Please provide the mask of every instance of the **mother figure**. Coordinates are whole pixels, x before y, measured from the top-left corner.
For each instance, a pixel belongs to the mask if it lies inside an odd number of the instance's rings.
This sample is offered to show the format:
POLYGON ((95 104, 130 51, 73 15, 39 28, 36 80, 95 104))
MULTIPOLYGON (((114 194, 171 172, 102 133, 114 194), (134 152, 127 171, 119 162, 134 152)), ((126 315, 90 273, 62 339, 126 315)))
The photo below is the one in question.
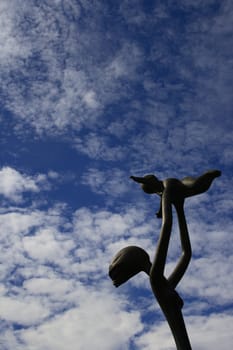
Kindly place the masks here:
POLYGON ((214 178, 220 176, 221 172, 217 170, 211 170, 196 178, 192 177, 187 177, 181 180, 171 178, 161 181, 153 175, 147 175, 143 177, 139 177, 131 176, 131 179, 141 184, 143 191, 149 194, 158 194, 161 198, 161 202, 160 209, 157 216, 162 218, 162 225, 159 240, 157 245, 155 257, 153 263, 151 263, 148 255, 142 248, 134 246, 127 247, 118 252, 110 265, 109 274, 112 279, 115 286, 117 287, 139 272, 144 270, 149 276, 152 289, 155 296, 166 318, 172 332, 178 350, 190 350, 191 346, 186 329, 182 313, 183 301, 175 289, 182 278, 187 268, 191 258, 191 246, 184 211, 184 202, 185 198, 199 194, 208 190, 214 178), (182 252, 181 256, 175 268, 169 277, 165 277, 165 267, 172 227, 172 205, 175 207, 177 215, 179 227, 182 252))

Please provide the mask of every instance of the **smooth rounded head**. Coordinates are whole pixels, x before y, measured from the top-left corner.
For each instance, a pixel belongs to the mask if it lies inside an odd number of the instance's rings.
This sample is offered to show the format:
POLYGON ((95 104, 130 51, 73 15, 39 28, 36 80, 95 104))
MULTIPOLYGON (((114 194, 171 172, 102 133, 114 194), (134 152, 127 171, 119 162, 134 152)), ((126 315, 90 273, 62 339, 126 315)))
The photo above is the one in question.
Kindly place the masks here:
POLYGON ((135 246, 129 246, 122 249, 116 254, 111 263, 109 267, 109 275, 112 280, 114 285, 117 287, 129 280, 133 276, 142 271, 146 272, 148 275, 151 265, 150 261, 149 256, 146 251, 139 247, 135 246))
POLYGON ((145 177, 144 175, 145 182, 141 185, 144 192, 149 194, 156 193, 160 190, 160 182, 158 178, 156 176, 152 175, 146 175, 145 177))
POLYGON ((155 193, 161 195, 163 191, 164 187, 163 186, 163 182, 158 179, 157 177, 152 174, 148 174, 150 175, 146 175, 143 177, 130 176, 131 179, 138 183, 140 183, 142 188, 145 193, 151 194, 155 193))
POLYGON ((155 176, 150 174, 148 175, 146 175, 143 177, 144 181, 141 185, 142 188, 145 193, 150 194, 157 193, 161 193, 162 191, 162 185, 161 181, 155 176))

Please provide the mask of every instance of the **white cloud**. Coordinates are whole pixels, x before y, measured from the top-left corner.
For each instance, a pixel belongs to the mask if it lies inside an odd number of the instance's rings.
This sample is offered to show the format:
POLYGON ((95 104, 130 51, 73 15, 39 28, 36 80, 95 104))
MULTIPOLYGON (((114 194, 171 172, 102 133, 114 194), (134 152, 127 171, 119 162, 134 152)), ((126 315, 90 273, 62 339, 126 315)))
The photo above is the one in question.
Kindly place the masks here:
POLYGON ((74 146, 75 149, 93 159, 112 161, 116 161, 120 160, 125 157, 125 147, 120 145, 111 145, 111 141, 110 141, 109 137, 99 135, 95 133, 91 132, 85 137, 75 139, 74 146))
POLYGON ((48 176, 44 174, 39 174, 32 176, 22 173, 11 167, 6 166, 1 168, 0 173, 0 195, 3 195, 7 199, 13 202, 18 203, 23 200, 24 193, 32 192, 37 193, 41 190, 49 189, 50 185, 48 180, 48 176))
POLYGON ((191 338, 193 343, 193 347, 202 350, 210 350, 216 348, 220 348, 224 350, 229 350, 232 345, 233 336, 232 319, 232 315, 226 313, 218 314, 213 313, 208 316, 191 317, 187 321, 189 325, 191 334, 191 338))
POLYGON ((26 300, 22 301, 23 300, 18 300, 12 297, 0 297, 0 315, 1 319, 6 321, 20 324, 24 326, 30 326, 41 321, 49 315, 47 308, 41 305, 39 301, 34 301, 34 302, 26 300))
MULTIPOLYGON (((101 194, 104 202, 109 209, 80 207, 67 218, 64 205, 60 205, 40 211, 35 200, 29 208, 7 207, 0 209, 0 276, 0 310, 3 327, 0 333, 0 341, 7 349, 37 350, 70 349, 86 350, 96 345, 97 349, 116 350, 134 348, 150 350, 157 346, 163 350, 175 347, 166 323, 159 323, 157 316, 160 311, 154 299, 146 310, 144 299, 150 284, 145 283, 146 275, 140 275, 120 289, 114 289, 108 276, 108 264, 119 249, 131 244, 143 246, 153 259, 161 222, 153 217, 159 199, 146 197, 128 179, 128 175, 143 175, 152 171, 160 177, 196 175, 200 171, 222 164, 228 167, 231 160, 232 122, 231 66, 232 48, 229 35, 232 25, 232 3, 225 0, 218 9, 212 6, 212 0, 207 3, 180 1, 176 8, 189 20, 179 23, 180 16, 172 17, 174 3, 144 9, 139 1, 132 7, 128 0, 111 8, 114 18, 101 3, 86 0, 81 3, 72 0, 48 2, 25 1, 23 7, 18 0, 4 1, 0 4, 1 82, 2 103, 7 110, 6 116, 13 119, 15 133, 24 131, 26 122, 41 137, 60 135, 59 141, 66 140, 79 152, 96 161, 114 162, 113 167, 92 162, 87 171, 82 174, 81 183, 89 186, 94 193, 101 194), (147 324, 147 315, 151 320, 154 310, 156 322, 154 326, 147 324), (204 11, 196 11, 208 7, 212 12, 207 16, 204 11), (14 329, 15 324, 24 326, 28 329, 14 329), (127 196, 127 205, 122 208, 122 202, 127 196)), ((193 346, 205 350, 217 347, 228 350, 232 347, 232 318, 229 310, 232 303, 232 215, 231 178, 224 174, 205 195, 187 200, 186 210, 193 250, 193 260, 179 288, 186 302, 184 310, 193 346)), ((51 170, 47 174, 29 175, 8 167, 0 169, 0 193, 6 203, 20 204, 27 194, 40 195, 42 190, 51 188, 51 182, 61 180, 61 175, 51 170)), ((169 254, 168 272, 172 269, 179 256, 178 233, 176 228, 173 233, 169 254)))
POLYGON ((121 170, 116 168, 112 168, 111 170, 102 170, 98 169, 90 168, 87 172, 83 174, 82 179, 82 183, 91 187, 92 191, 110 196, 117 197, 126 193, 129 192, 131 181, 125 172, 121 170))
POLYGON ((60 278, 34 278, 26 280, 23 286, 30 294, 46 294, 56 298, 60 297, 72 290, 73 290, 74 287, 72 281, 60 278))
POLYGON ((84 94, 83 99, 87 106, 91 108, 97 108, 99 104, 96 98, 96 93, 94 91, 90 90, 91 91, 88 91, 84 94))
POLYGON ((121 310, 121 304, 111 296, 103 292, 97 293, 93 291, 86 289, 82 298, 80 307, 69 310, 42 325, 35 329, 30 329, 21 333, 21 338, 24 342, 24 349, 28 349, 32 348, 36 350, 41 350, 45 348, 49 350, 55 348, 59 350, 76 348, 80 350, 89 349, 95 346, 96 349, 116 350, 120 348, 127 349, 129 345, 129 338, 142 329, 138 311, 130 313, 121 310))
POLYGON ((232 289, 232 282, 233 276, 232 271, 230 267, 232 264, 232 256, 225 257, 224 253, 220 254, 214 251, 213 251, 211 256, 197 259, 193 259, 189 271, 186 276, 182 282, 182 289, 190 295, 195 295, 217 307, 218 305, 231 304, 233 296, 232 289))
POLYGON ((66 255, 73 246, 72 241, 68 240, 69 241, 62 240, 60 243, 55 237, 56 232, 53 232, 53 229, 42 229, 44 230, 39 230, 35 236, 24 237, 22 242, 25 250, 28 255, 33 259, 38 260, 43 263, 49 262, 60 263, 66 256, 66 255))
POLYGON ((38 192, 39 188, 37 183, 37 179, 33 179, 32 177, 22 175, 16 170, 12 168, 8 167, 3 167, 0 171, 0 194, 4 195, 7 198, 17 202, 21 200, 22 198, 22 193, 28 191, 38 192))
MULTIPOLYGON (((173 24, 170 11, 173 5, 152 6, 151 12, 146 12, 138 2, 132 10, 127 0, 121 4, 119 11, 129 30, 123 34, 117 23, 117 41, 116 37, 116 22, 111 23, 112 29, 104 32, 101 23, 108 19, 100 4, 86 1, 83 10, 89 17, 81 16, 84 22, 88 20, 88 29, 80 24, 81 5, 73 1, 52 4, 45 1, 40 7, 34 2, 27 2, 24 7, 19 7, 18 1, 14 1, 14 7, 3 1, 2 23, 7 22, 2 32, 4 36, 16 42, 4 51, 7 58, 2 61, 4 76, 1 83, 6 107, 15 115, 15 132, 23 129, 26 121, 41 136, 58 134, 68 140, 76 150, 93 159, 112 161, 127 160, 134 167, 148 168, 153 164, 162 169, 186 166, 191 169, 198 166, 203 167, 218 161, 225 165, 229 163, 232 136, 230 132, 232 108, 230 87, 231 55, 228 32, 232 14, 230 2, 224 1, 222 7, 207 18, 202 15, 199 19, 193 13, 182 30, 182 40, 178 39, 181 28, 173 24), (129 37, 137 27, 142 28, 146 41, 150 39, 150 50, 146 56, 143 42, 129 37), (170 41, 174 42, 176 37, 176 55, 171 52, 170 41), (157 30, 162 20, 169 25, 163 25, 163 36, 157 30), (168 78, 164 72, 170 71, 172 66, 172 71, 168 78), (221 123, 221 117, 224 113, 225 123, 221 123), (201 156, 207 149, 208 157, 201 156), (151 37, 150 32, 157 33, 151 37)), ((193 9, 193 5, 183 2, 177 8, 181 11, 193 9)), ((211 0, 206 6, 211 9, 211 0)), ((195 6, 202 6, 199 1, 195 6)))
POLYGON ((0 63, 1 67, 8 66, 14 67, 13 66, 18 60, 27 58, 30 55, 31 51, 30 47, 15 29, 15 25, 17 9, 17 5, 14 0, 10 2, 3 0, 0 5, 0 41, 2 49, 0 55, 0 63))
POLYGON ((141 209, 141 211, 132 208, 126 209, 122 212, 118 213, 112 213, 111 211, 103 210, 93 212, 87 208, 81 208, 75 212, 74 219, 74 231, 77 235, 81 234, 79 239, 85 243, 85 241, 94 242, 95 244, 103 242, 104 245, 111 242, 125 237, 126 238, 136 233, 137 233, 137 239, 141 236, 145 238, 145 229, 139 230, 139 226, 141 228, 147 226, 148 230, 152 230, 151 222, 149 219, 147 224, 144 221, 146 217, 146 213, 141 209), (104 239, 108 240, 105 242, 102 240, 104 239))
MULTIPOLYGON (((80 349, 86 349, 92 346, 94 338, 97 349, 110 349, 127 348, 130 339, 137 332, 142 330, 139 312, 135 311, 129 312, 124 310, 125 302, 120 294, 118 302, 109 278, 106 289, 106 281, 96 282, 91 288, 78 282, 84 275, 87 281, 91 272, 98 274, 99 268, 107 278, 108 265, 106 260, 111 261, 107 254, 104 258, 99 255, 99 249, 88 243, 93 238, 96 242, 95 235, 106 236, 109 232, 109 225, 116 231, 125 230, 126 225, 120 215, 114 215, 104 212, 92 215, 91 211, 79 211, 80 216, 75 216, 81 226, 74 225, 75 235, 72 242, 70 234, 67 242, 66 237, 68 233, 57 232, 53 231, 59 222, 51 220, 52 228, 45 230, 36 229, 34 235, 22 237, 23 247, 16 241, 15 248, 18 253, 23 255, 25 250, 33 260, 24 260, 23 264, 15 270, 15 277, 20 276, 24 280, 22 288, 7 285, 5 292, 14 292, 14 297, 3 296, 0 300, 6 306, 2 310, 1 316, 5 321, 14 322, 28 326, 27 330, 18 331, 16 341, 18 348, 30 349, 33 347, 38 350, 46 347, 50 349, 72 349, 76 345, 80 349), (70 255, 69 260, 63 259, 73 245, 68 242, 78 243, 77 254, 81 266, 85 267, 83 276, 76 265, 76 255, 70 255), (90 227, 91 235, 86 236, 81 221, 90 227), (44 265, 49 261, 53 264, 61 264, 58 269, 44 265), (11 308, 19 312, 12 317, 13 311, 6 314, 4 310, 11 310, 11 308), (82 251, 85 246, 88 251, 87 255, 82 256, 82 251)), ((6 338, 6 344, 12 344, 14 333, 5 333, 0 336, 6 338)), ((43 220, 41 215, 41 226, 50 225, 49 214, 44 213, 47 218, 47 225, 43 220)), ((5 265, 14 264, 14 260, 6 260, 5 265)), ((18 224, 18 232, 23 229, 18 224)), ((136 217, 132 216, 132 224, 136 217)))
POLYGON ((169 327, 168 326, 165 322, 161 323, 158 323, 158 325, 151 327, 151 328, 150 332, 144 334, 136 340, 136 345, 138 349, 145 350, 152 350, 155 346, 159 349, 164 350, 170 350, 174 348, 175 344, 173 339, 172 338, 169 327))
MULTIPOLYGON (((103 18, 102 7, 85 1, 85 12, 88 12, 88 29, 79 24, 80 5, 71 1, 65 5, 61 1, 55 5, 45 2, 40 7, 34 2, 29 2, 23 7, 19 7, 17 0, 12 7, 5 4, 6 11, 2 16, 2 20, 10 21, 13 33, 7 34, 11 41, 17 40, 17 45, 11 43, 8 56, 13 56, 12 65, 4 64, 2 68, 5 77, 2 81, 2 87, 4 94, 6 107, 14 114, 16 123, 15 131, 22 127, 22 120, 34 128, 37 134, 41 135, 58 133, 64 135, 68 127, 78 131, 84 127, 95 128, 96 119, 100 116, 102 109, 110 103, 119 99, 125 88, 121 81, 122 76, 125 79, 135 79, 135 72, 141 61, 142 57, 141 51, 137 46, 119 37, 117 46, 114 46, 112 40, 103 34, 98 18, 97 12, 103 18), (21 52, 16 48, 21 46, 21 52), (24 51, 24 60, 21 59, 24 51), (73 16, 73 22, 69 19, 73 16)), ((87 21, 84 15, 82 20, 87 21)))
POLYGON ((13 210, 7 212, 0 215, 0 220, 2 229, 1 232, 1 240, 5 238, 10 240, 12 239, 16 239, 17 235, 22 234, 22 233, 27 234, 31 228, 39 226, 44 223, 43 222, 43 215, 38 211, 24 211, 20 212, 15 209, 15 211, 13 210))
MULTIPOLYGON (((2 319, 7 324, 16 323, 27 326, 27 329, 22 329, 15 332, 6 325, 0 336, 6 344, 16 343, 19 349, 30 349, 43 350, 46 345, 48 349, 71 349, 78 344, 78 350, 91 348, 94 338, 97 349, 129 349, 129 341, 138 349, 152 349, 155 342, 162 350, 173 346, 173 340, 167 325, 158 323, 147 333, 142 330, 150 325, 142 324, 141 317, 148 314, 161 315, 159 308, 152 296, 146 275, 140 276, 120 289, 114 289, 108 275, 108 265, 118 250, 128 245, 134 244, 145 248, 153 258, 160 222, 153 218, 148 221, 146 211, 141 208, 125 208, 117 213, 106 210, 93 211, 88 208, 81 208, 73 213, 73 220, 68 224, 63 212, 63 206, 58 206, 47 211, 11 208, 11 213, 1 213, 2 227, 1 245, 2 283, 0 303, 5 305, 2 309, 2 319), (151 306, 141 305, 142 297, 146 290, 151 299, 151 306), (140 296, 131 300, 130 288, 136 289, 140 296), (18 310, 17 316, 13 311, 7 313, 7 310, 18 310)), ((194 304, 185 303, 184 310, 193 344, 199 340, 195 335, 196 329, 201 330, 190 316, 195 314, 196 319, 213 307, 227 307, 231 301, 232 280, 231 276, 232 260, 223 256, 224 246, 220 244, 218 248, 222 250, 216 255, 215 249, 221 240, 221 232, 212 232, 212 246, 206 249, 206 258, 201 259, 195 256, 205 246, 197 243, 204 239, 200 224, 196 224, 194 233, 190 228, 191 236, 198 236, 194 243, 195 254, 180 289, 185 299, 191 296, 195 301, 197 297, 202 298, 202 307, 193 312, 194 304), (223 293, 222 284, 225 288, 223 293)), ((207 334, 213 332, 220 318, 226 317, 220 312, 216 317, 216 324, 211 325, 211 318, 206 317, 205 324, 210 325, 207 334)), ((177 240, 171 253, 173 261, 177 251, 177 240)), ((212 343, 207 336, 202 339, 210 347, 212 343)), ((205 237, 210 241, 211 232, 205 237)), ((229 328, 225 336, 230 338, 229 328)))
MULTIPOLYGON (((233 338, 232 315, 224 314, 212 314, 208 316, 201 316, 186 318, 187 327, 192 346, 192 348, 202 350, 210 350, 218 348, 225 350, 231 349, 233 338)), ((162 350, 169 350, 174 348, 174 342, 171 336, 170 331, 166 323, 164 322, 152 327, 151 328, 150 332, 146 333, 139 337, 136 343, 139 349, 144 350, 152 350, 155 346, 162 350)))

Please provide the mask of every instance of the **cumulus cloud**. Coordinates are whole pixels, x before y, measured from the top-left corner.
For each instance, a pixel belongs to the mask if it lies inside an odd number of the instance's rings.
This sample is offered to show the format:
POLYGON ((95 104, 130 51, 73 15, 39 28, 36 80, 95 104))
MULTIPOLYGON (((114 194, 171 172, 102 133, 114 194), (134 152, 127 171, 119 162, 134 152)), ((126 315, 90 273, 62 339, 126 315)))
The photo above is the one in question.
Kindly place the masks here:
MULTIPOLYGON (((0 342, 7 349, 37 350, 77 348, 81 350, 92 348, 112 350, 127 349, 169 349, 175 346, 168 328, 152 295, 145 275, 138 276, 120 289, 114 289, 108 276, 108 264, 119 249, 134 244, 146 249, 153 260, 161 223, 153 216, 158 201, 146 196, 128 180, 128 176, 153 173, 162 178, 195 175, 218 164, 225 172, 207 194, 186 200, 186 212, 193 249, 193 259, 179 290, 185 297, 184 312, 193 346, 204 350, 219 347, 228 350, 233 342, 230 309, 232 302, 232 218, 231 173, 229 165, 232 161, 232 59, 231 35, 233 10, 231 1, 225 0, 218 4, 214 0, 192 2, 184 0, 178 2, 149 4, 134 1, 134 6, 127 0, 113 6, 87 0, 83 1, 24 1, 24 6, 17 0, 2 0, 0 8, 1 121, 4 141, 13 139, 8 137, 10 129, 25 143, 25 130, 38 146, 41 139, 64 142, 82 156, 77 159, 80 176, 80 185, 92 190, 91 207, 81 206, 78 199, 73 210, 68 204, 50 205, 45 197, 42 206, 35 198, 63 179, 59 172, 51 170, 40 174, 31 171, 30 175, 8 166, 0 169, 0 192, 3 202, 0 212, 0 270, 1 282, 0 287, 1 321, 0 342)), ((171 240, 166 274, 170 273, 181 253, 176 219, 171 240)), ((18 138, 12 143, 18 147, 18 138)), ((21 157, 17 154, 18 165, 21 157)))
POLYGON ((37 194, 42 191, 46 191, 50 189, 53 183, 54 183, 62 178, 54 171, 50 171, 46 174, 39 173, 33 175, 29 175, 23 172, 21 172, 14 168, 7 166, 0 168, 0 194, 7 200, 13 203, 19 203, 23 201, 26 194, 37 194))
POLYGON ((33 278, 29 279, 24 282, 23 287, 31 294, 45 294, 55 296, 63 295, 72 290, 73 286, 72 281, 60 278, 44 278, 40 277, 42 278, 33 278))
MULTIPOLYGON (((103 209, 94 211, 88 208, 81 208, 72 213, 72 221, 66 218, 63 206, 57 206, 46 211, 31 209, 11 208, 11 212, 1 213, 1 276, 2 284, 0 302, 5 305, 1 309, 1 316, 5 323, 20 324, 28 327, 15 332, 4 325, 0 338, 5 340, 7 344, 14 344, 27 350, 33 347, 39 350, 45 347, 63 349, 79 344, 79 349, 85 349, 93 345, 93 339, 97 339, 96 348, 107 349, 130 348, 130 341, 136 348, 151 349, 154 342, 166 350, 173 346, 173 341, 166 323, 157 323, 150 329, 149 325, 143 324, 142 320, 147 314, 162 315, 150 291, 150 284, 145 284, 146 276, 138 276, 128 284, 139 293, 147 291, 148 298, 152 298, 150 307, 140 295, 138 302, 134 299, 130 300, 130 291, 128 286, 115 290, 108 276, 108 265, 118 250, 128 245, 138 245, 146 249, 153 260, 157 237, 154 231, 159 231, 159 226, 153 218, 148 220, 146 208, 129 208, 116 212, 103 209), (18 313, 6 312, 17 308, 18 313)), ((224 248, 219 245, 216 253, 217 246, 222 232, 210 233, 205 237, 209 242, 212 238, 212 246, 206 248, 205 257, 199 258, 198 253, 205 246, 199 244, 203 238, 201 226, 196 221, 195 232, 190 228, 191 237, 197 236, 194 241, 194 257, 187 275, 179 288, 187 299, 201 298, 203 305, 198 311, 194 304, 186 302, 184 310, 193 343, 198 343, 197 333, 203 331, 197 321, 201 322, 203 316, 198 314, 220 306, 227 307, 231 301, 232 279, 230 275, 232 262, 228 257, 224 257, 224 248), (197 316, 193 317, 193 307, 197 316), (224 294, 222 289, 224 283, 224 294)), ((216 312, 216 316, 206 317, 204 321, 208 329, 203 336, 202 346, 212 347, 212 341, 208 335, 215 331, 220 319, 226 317, 225 313, 216 312), (212 317, 216 317, 216 323, 211 323, 212 317)), ((174 232, 175 244, 169 253, 171 266, 176 261, 177 245, 176 230, 174 232)), ((229 328, 226 336, 230 342, 229 328)), ((232 245, 229 239, 227 244, 232 245)))
POLYGON ((40 183, 44 180, 43 176, 40 176, 40 175, 35 178, 25 175, 22 174, 16 170, 12 168, 8 167, 3 167, 0 171, 0 194, 1 194, 8 199, 9 199, 15 202, 20 202, 18 201, 22 200, 22 196, 23 192, 38 192, 40 183))
POLYGON ((123 295, 114 293, 108 274, 108 265, 118 245, 126 245, 130 243, 127 232, 131 231, 143 240, 143 232, 137 232, 137 222, 143 226, 144 215, 139 216, 134 209, 125 213, 114 214, 107 211, 92 212, 86 208, 79 209, 73 216, 73 224, 67 232, 66 218, 62 218, 62 208, 53 208, 49 211, 34 211, 28 208, 26 212, 15 209, 9 213, 0 215, 2 221, 1 240, 1 275, 2 285, 0 301, 1 306, 1 318, 6 323, 17 324, 28 328, 8 334, 6 328, 2 331, 1 338, 7 337, 7 344, 11 344, 13 337, 17 344, 25 349, 33 347, 40 349, 46 346, 50 349, 57 347, 61 349, 67 348, 67 339, 70 349, 78 342, 80 350, 90 347, 94 338, 98 339, 96 346, 103 349, 116 349, 120 346, 127 346, 136 333, 143 329, 139 310, 126 311, 125 306, 128 302, 123 295), (116 240, 115 246, 110 245, 116 240))
MULTIPOLYGON (((227 314, 218 315, 213 313, 208 317, 203 316, 191 317, 186 318, 188 331, 189 331, 192 344, 192 347, 202 350, 210 350, 219 347, 223 348, 225 350, 230 350, 232 343, 232 316, 227 314)), ((145 350, 151 350, 156 345, 159 349, 164 350, 169 350, 174 348, 174 343, 169 334, 169 330, 167 325, 163 323, 158 324, 158 325, 151 327, 150 331, 144 334, 138 338, 136 343, 139 348, 145 350)))
POLYGON ((40 302, 36 301, 33 302, 25 300, 18 300, 12 297, 0 297, 0 304, 1 308, 0 315, 1 319, 13 323, 17 323, 24 326, 31 326, 34 324, 39 322, 48 316, 49 313, 47 308, 40 304, 40 302))
POLYGON ((65 312, 61 315, 59 315, 52 320, 35 329, 30 329, 21 333, 21 339, 23 340, 25 348, 33 347, 38 350, 46 348, 49 349, 73 349, 77 346, 80 350, 91 348, 95 344, 96 349, 112 349, 127 348, 129 345, 129 339, 134 333, 142 330, 142 326, 138 312, 128 313, 120 310, 120 305, 112 297, 102 293, 97 293, 86 290, 86 293, 79 308, 74 308, 65 312))

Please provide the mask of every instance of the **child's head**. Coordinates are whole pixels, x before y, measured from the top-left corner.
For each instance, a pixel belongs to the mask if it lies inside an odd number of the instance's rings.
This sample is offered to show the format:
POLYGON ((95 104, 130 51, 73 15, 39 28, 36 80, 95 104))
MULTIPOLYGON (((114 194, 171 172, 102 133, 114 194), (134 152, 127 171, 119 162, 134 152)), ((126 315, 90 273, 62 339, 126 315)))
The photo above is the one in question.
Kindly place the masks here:
POLYGON ((151 265, 150 261, 149 256, 146 251, 139 247, 135 246, 128 246, 128 247, 121 249, 116 255, 112 261, 109 267, 109 275, 112 280, 114 285, 117 287, 127 281, 132 277, 138 273, 142 271, 146 272, 148 275, 151 265))
POLYGON ((155 176, 152 174, 148 174, 150 175, 146 175, 143 177, 137 177, 131 176, 132 179, 137 182, 140 183, 142 188, 144 192, 148 194, 152 194, 154 193, 158 194, 162 193, 163 189, 163 185, 161 181, 155 176))

